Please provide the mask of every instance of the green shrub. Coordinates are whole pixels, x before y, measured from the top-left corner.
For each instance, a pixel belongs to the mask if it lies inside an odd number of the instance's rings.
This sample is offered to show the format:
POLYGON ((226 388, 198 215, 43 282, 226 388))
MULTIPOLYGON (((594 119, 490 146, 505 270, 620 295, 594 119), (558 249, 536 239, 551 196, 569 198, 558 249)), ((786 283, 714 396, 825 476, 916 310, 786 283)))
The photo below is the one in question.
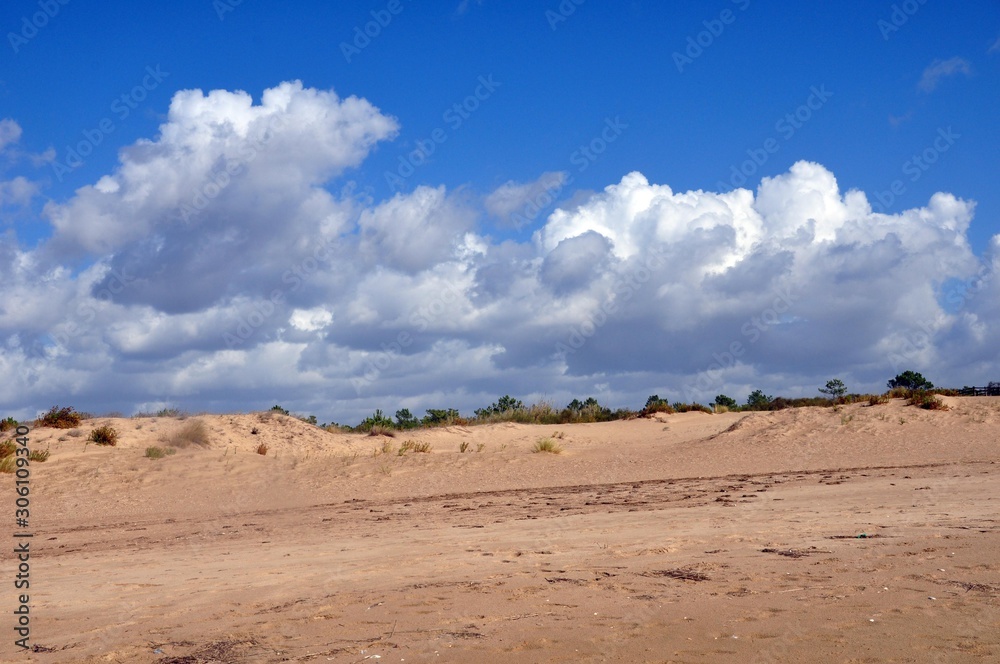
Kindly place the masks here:
POLYGON ((868 402, 869 406, 883 405, 888 403, 890 400, 889 394, 875 395, 868 395, 868 402))
POLYGON ((15 430, 20 423, 12 417, 8 417, 0 421, 0 433, 10 430, 15 430))
POLYGON ((164 448, 156 446, 151 446, 146 448, 144 457, 151 459, 160 459, 170 454, 174 454, 176 450, 169 448, 164 448))
POLYGON ((487 419, 491 416, 496 415, 503 415, 512 411, 526 410, 522 401, 513 398, 508 395, 504 395, 488 407, 475 410, 475 416, 479 419, 487 419))
POLYGON ((116 446, 119 434, 114 428, 109 425, 104 425, 94 429, 89 436, 88 440, 98 445, 107 446, 116 446))
POLYGON ((911 405, 930 410, 948 410, 948 408, 938 396, 926 390, 914 390, 911 395, 908 402, 911 405))
POLYGON ((888 389, 903 388, 910 390, 929 390, 934 387, 932 383, 924 378, 920 373, 908 370, 887 381, 888 389))
POLYGON ((650 417, 657 413, 662 413, 671 414, 677 411, 665 400, 655 394, 648 397, 643 409, 639 413, 639 417, 650 417))
POLYGON ((373 414, 361 422, 356 428, 356 431, 367 432, 376 427, 383 429, 392 429, 394 424, 391 418, 385 416, 381 409, 377 409, 373 414))
POLYGON ((686 404, 678 402, 672 405, 672 407, 677 413, 696 412, 700 412, 712 414, 713 410, 701 404, 696 403, 686 404))
MULTIPOLYGON (((736 400, 723 394, 721 394, 715 397, 714 403, 718 406, 724 407, 728 410, 738 410, 739 406, 736 400)), ((726 411, 718 411, 722 413, 726 411)))
POLYGON ((426 409, 427 415, 423 418, 422 423, 426 425, 437 426, 453 424, 461 418, 458 410, 454 409, 426 409))
POLYGON ((270 410, 274 412, 279 413, 285 415, 290 415, 289 411, 279 405, 274 405, 270 410))
POLYGON ((774 400, 772 396, 765 395, 763 391, 759 389, 755 390, 747 397, 746 408, 750 410, 769 410, 774 400))
POLYGON ((401 429, 409 429, 419 427, 420 422, 408 409, 404 408, 396 411, 395 415, 396 419, 396 426, 401 429))

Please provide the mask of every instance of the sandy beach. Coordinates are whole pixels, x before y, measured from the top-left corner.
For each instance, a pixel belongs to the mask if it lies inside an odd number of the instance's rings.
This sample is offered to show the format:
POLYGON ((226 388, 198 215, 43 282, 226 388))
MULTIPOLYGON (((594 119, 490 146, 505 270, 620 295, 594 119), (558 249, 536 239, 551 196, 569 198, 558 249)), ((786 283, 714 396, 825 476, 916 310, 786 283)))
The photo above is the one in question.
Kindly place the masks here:
MULTIPOLYGON (((38 652, 19 653, 4 639, 2 661, 207 663, 216 662, 986 662, 1000 659, 1000 457, 997 445, 1000 398, 945 398, 949 411, 923 411, 896 399, 887 405, 720 414, 687 413, 597 424, 538 426, 508 423, 397 432, 394 438, 330 433, 285 415, 265 414, 86 420, 77 431, 38 429, 31 432, 31 448, 51 450, 48 462, 32 464, 32 641, 38 652), (146 447, 163 444, 194 419, 205 423, 208 446, 189 445, 162 459, 144 458, 146 447), (122 435, 117 447, 86 445, 88 431, 108 423, 122 435), (559 443, 562 454, 531 453, 543 436, 559 443), (431 453, 397 453, 405 440, 431 444, 431 453)), ((4 575, 12 575, 12 555, 4 550, 4 575)))

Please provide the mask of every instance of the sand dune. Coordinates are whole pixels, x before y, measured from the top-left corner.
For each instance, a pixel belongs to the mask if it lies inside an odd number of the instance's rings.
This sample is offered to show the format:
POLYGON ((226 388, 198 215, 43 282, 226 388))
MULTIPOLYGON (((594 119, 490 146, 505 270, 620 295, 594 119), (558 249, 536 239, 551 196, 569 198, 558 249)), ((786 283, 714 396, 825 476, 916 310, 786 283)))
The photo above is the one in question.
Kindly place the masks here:
POLYGON ((287 416, 262 414, 86 421, 77 432, 42 429, 31 432, 32 448, 50 448, 51 460, 33 466, 32 638, 45 651, 18 655, 7 640, 0 651, 4 661, 71 662, 463 662, 996 661, 1000 656, 1000 475, 997 463, 1000 398, 949 399, 949 411, 922 411, 898 401, 877 407, 807 408, 770 413, 678 414, 647 420, 561 426, 502 424, 399 432, 394 438, 328 433, 287 416), (169 441, 194 418, 205 424, 208 445, 190 445, 163 459, 145 459, 145 448, 169 441), (84 445, 89 429, 108 423, 122 433, 117 448, 84 445), (560 456, 530 452, 539 437, 554 437, 565 450, 560 456), (431 444, 431 453, 398 455, 395 450, 407 439, 431 444), (387 440, 393 452, 374 453, 387 440))

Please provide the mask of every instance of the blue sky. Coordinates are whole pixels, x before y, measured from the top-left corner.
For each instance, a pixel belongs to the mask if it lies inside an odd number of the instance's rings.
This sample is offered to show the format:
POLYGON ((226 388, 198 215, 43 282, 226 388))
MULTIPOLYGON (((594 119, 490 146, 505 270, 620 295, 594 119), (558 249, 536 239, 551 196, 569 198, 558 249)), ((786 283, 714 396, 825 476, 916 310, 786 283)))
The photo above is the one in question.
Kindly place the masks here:
MULTIPOLYGON (((164 5, 38 1, 6 3, 0 13, 5 40, 0 66, 0 119, 7 119, 0 171, 3 256, 0 330, 6 367, 26 383, 0 396, 0 405, 21 414, 71 400, 93 409, 131 410, 161 403, 239 411, 278 399, 327 419, 349 420, 376 407, 473 407, 493 392, 556 400, 595 393, 616 405, 639 405, 650 392, 701 399, 760 385, 785 394, 813 391, 813 381, 843 373, 858 389, 879 387, 898 364, 901 346, 908 362, 948 381, 995 379, 996 358, 978 326, 994 322, 991 239, 999 232, 1000 192, 994 181, 1000 137, 995 130, 1000 74, 1000 5, 994 2, 765 3, 748 0, 691 3, 451 2, 291 3, 182 1, 164 5), (162 175, 97 195, 94 188, 171 153, 165 173, 200 163, 210 172, 229 148, 170 143, 160 129, 176 123, 192 136, 224 126, 228 106, 190 117, 170 106, 180 90, 247 92, 259 106, 264 91, 295 80, 303 89, 366 100, 363 120, 328 98, 327 121, 360 132, 310 144, 308 132, 248 165, 257 184, 231 188, 196 219, 179 226, 164 216, 197 194, 199 178, 166 186, 162 175), (635 295, 642 308, 603 325, 577 353, 546 353, 531 340, 560 338, 547 325, 571 327, 608 301, 605 289, 661 241, 682 257, 697 255, 704 224, 660 211, 654 235, 636 239, 649 220, 634 210, 653 190, 622 185, 632 171, 672 192, 723 193, 742 186, 757 198, 727 205, 736 220, 745 204, 764 220, 757 240, 712 268, 674 265, 635 295), (724 267, 744 282, 799 281, 806 297, 838 312, 810 334, 850 340, 835 363, 810 361, 811 342, 796 350, 771 333, 695 390, 717 351, 695 345, 698 339, 749 340, 740 323, 769 308, 740 297, 717 310, 671 298, 686 288, 713 293, 708 277, 724 267), (850 190, 864 191, 872 213, 885 213, 903 225, 863 242, 829 220, 826 273, 806 276, 787 266, 812 261, 779 226, 828 223, 806 210, 823 196, 803 192, 822 179, 843 203, 850 190), (328 216, 341 203, 337 256, 284 300, 257 333, 237 347, 218 343, 224 319, 262 299, 304 249, 303 238, 328 237, 316 208, 328 216), (463 277, 460 323, 438 323, 360 389, 352 382, 407 325, 390 296, 407 291, 412 309, 452 267, 463 277), (885 283, 877 313, 841 260, 866 248, 900 270, 922 266, 925 289, 904 290, 885 283), (96 306, 85 331, 65 335, 66 318, 35 310, 31 298, 43 297, 72 313, 100 294, 116 268, 156 264, 160 270, 96 306), (269 248, 249 266, 210 249, 228 236, 269 248), (302 367, 298 380, 275 381, 237 368, 272 361, 302 367), (177 198, 157 213, 124 205, 148 186, 177 198), (470 358, 469 374, 428 372, 448 354, 470 358), (153 349, 158 325, 196 331, 153 349), (254 196, 262 196, 269 220, 240 222, 254 196), (930 209, 940 230, 955 236, 921 244, 930 209), (630 347, 656 345, 651 367, 636 367, 630 347), (208 247, 204 274, 180 256, 194 247, 208 247), (972 339, 983 346, 959 361, 945 352, 972 339), (964 208, 930 205, 938 191, 953 195, 964 208), (406 256, 390 229, 418 237, 406 256), (191 374, 221 364, 218 382, 191 374), (693 362, 676 362, 669 347, 687 348, 693 362), (951 297, 956 285, 975 286, 975 297, 951 297), (103 392, 108 381, 131 386, 120 394, 103 392), (251 385, 235 392, 221 387, 226 379, 251 385), (523 316, 501 317, 500 306, 521 308, 523 316), (309 372, 309 361, 346 368, 309 372), (763 178, 776 179, 770 193, 757 191, 763 178), (557 324, 545 318, 553 310, 568 316, 557 324), (808 279, 843 284, 833 291, 808 279), (691 234, 670 235, 683 222, 691 234), (318 189, 332 199, 315 203, 318 189)), ((788 328, 820 322, 792 308, 779 322, 788 328)), ((730 220, 726 231, 742 238, 741 222, 730 220)))

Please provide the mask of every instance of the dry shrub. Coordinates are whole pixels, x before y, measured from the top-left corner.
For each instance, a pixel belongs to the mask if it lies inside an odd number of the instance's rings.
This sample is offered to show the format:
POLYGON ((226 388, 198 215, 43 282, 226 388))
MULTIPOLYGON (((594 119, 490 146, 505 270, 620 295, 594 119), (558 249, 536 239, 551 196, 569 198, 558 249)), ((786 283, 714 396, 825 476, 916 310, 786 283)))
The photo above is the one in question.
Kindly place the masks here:
POLYGON ((869 406, 883 405, 889 403, 891 397, 887 394, 877 395, 868 395, 868 402, 869 406))
POLYGON ((69 429, 76 428, 80 423, 83 418, 81 414, 77 412, 71 407, 60 408, 54 405, 49 411, 37 419, 35 423, 37 427, 43 427, 63 429, 69 429))
POLYGON ((0 460, 0 473, 10 474, 15 472, 16 468, 16 457, 12 455, 1 457, 0 460))
POLYGON ((146 448, 144 457, 151 459, 160 459, 170 454, 174 454, 176 450, 158 447, 156 446, 151 446, 146 448))
POLYGON ((269 449, 267 445, 261 442, 256 449, 256 453, 260 455, 266 455, 269 449))
POLYGON ((109 425, 103 425, 92 430, 88 440, 98 445, 107 446, 116 446, 119 434, 114 428, 109 425))
POLYGON ((16 443, 11 440, 0 443, 0 458, 5 458, 14 455, 16 451, 17 447, 16 443))
POLYGON ((887 395, 890 398, 910 398, 913 391, 908 388, 902 387, 895 387, 890 389, 887 395))
POLYGON ((8 417, 0 421, 0 433, 10 430, 15 429, 19 425, 18 421, 11 417, 8 417))
POLYGON ((207 427, 202 420, 196 419, 188 422, 179 430, 170 437, 166 442, 169 446, 177 448, 185 448, 190 446, 209 447, 209 437, 207 427))

